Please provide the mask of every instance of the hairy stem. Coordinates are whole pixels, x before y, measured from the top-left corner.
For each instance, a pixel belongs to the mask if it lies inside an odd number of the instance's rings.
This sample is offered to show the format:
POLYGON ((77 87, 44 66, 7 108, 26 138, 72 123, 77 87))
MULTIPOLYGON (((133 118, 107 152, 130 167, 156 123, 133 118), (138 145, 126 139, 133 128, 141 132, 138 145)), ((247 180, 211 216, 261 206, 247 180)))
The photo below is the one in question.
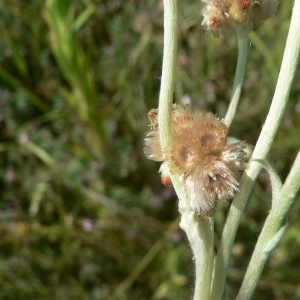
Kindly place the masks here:
POLYGON ((254 251, 241 287, 236 300, 244 300, 251 299, 266 261, 270 253, 276 246, 279 242, 285 230, 285 225, 282 224, 300 186, 300 151, 289 174, 286 181, 281 190, 277 195, 273 195, 273 201, 271 210, 267 218, 254 250, 254 251))
POLYGON ((176 63, 177 53, 177 0, 164 0, 164 44, 163 59, 162 72, 160 92, 159 99, 159 133, 160 133, 162 149, 165 149, 167 145, 171 142, 171 120, 173 97, 175 78, 176 63))
MULTIPOLYGON (((191 246, 194 252, 195 258, 196 278, 194 296, 194 300, 202 300, 209 299, 211 281, 212 277, 214 256, 214 251, 213 247, 214 243, 214 226, 213 219, 208 217, 200 217, 195 215, 195 212, 193 217, 196 217, 200 220, 195 220, 194 225, 192 222, 190 228, 192 231, 195 223, 196 225, 197 223, 199 232, 196 232, 195 238, 197 239, 201 238, 203 240, 202 242, 196 241, 195 245, 191 246)), ((190 242, 191 240, 191 235, 188 235, 190 242)))
POLYGON ((242 25, 236 24, 232 21, 232 26, 233 26, 237 35, 238 43, 238 58, 235 76, 232 95, 228 109, 226 115, 224 119, 224 123, 229 127, 233 120, 241 94, 242 86, 247 59, 249 35, 250 29, 250 24, 242 25))
MULTIPOLYGON (((179 211, 181 214, 181 221, 180 225, 182 229, 186 231, 195 258, 196 270, 196 281, 194 299, 199 299, 204 300, 209 298, 209 290, 211 281, 213 266, 213 219, 206 217, 199 217, 190 207, 187 194, 183 191, 179 177, 175 175, 171 175, 172 182, 179 199, 179 211)), ((164 43, 163 62, 160 94, 159 99, 159 131, 163 150, 168 146, 172 139, 171 130, 171 125, 172 107, 174 87, 177 46, 177 0, 164 0, 164 43)))
POLYGON ((180 226, 186 233, 194 255, 195 264, 196 282, 195 280, 194 300, 204 300, 209 299, 211 281, 213 268, 214 252, 213 246, 214 242, 214 226, 213 219, 205 216, 198 216, 196 212, 190 208, 186 197, 182 197, 179 202, 179 210, 181 214, 181 219, 180 226))
POLYGON ((281 67, 275 92, 272 102, 271 107, 253 153, 252 158, 240 182, 240 191, 236 195, 231 206, 229 213, 223 232, 218 252, 214 270, 214 276, 211 293, 211 299, 216 300, 221 299, 224 288, 227 269, 230 255, 232 247, 240 221, 243 212, 252 188, 261 168, 260 164, 254 160, 264 159, 267 156, 284 113, 297 65, 299 56, 300 36, 300 1, 296 0, 294 6, 290 27, 281 67))

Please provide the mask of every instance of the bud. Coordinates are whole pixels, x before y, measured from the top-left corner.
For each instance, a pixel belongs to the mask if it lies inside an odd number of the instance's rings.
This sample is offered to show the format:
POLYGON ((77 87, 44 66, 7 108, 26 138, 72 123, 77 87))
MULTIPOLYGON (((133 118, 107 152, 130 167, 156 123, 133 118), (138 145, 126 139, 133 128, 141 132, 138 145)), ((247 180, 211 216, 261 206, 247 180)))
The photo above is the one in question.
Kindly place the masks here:
POLYGON ((227 25, 227 20, 225 16, 220 9, 212 5, 208 5, 202 10, 204 18, 201 25, 205 27, 206 30, 211 30, 214 35, 218 37, 220 32, 224 31, 226 29, 227 25))
POLYGON ((254 0, 234 0, 232 3, 232 4, 229 9, 229 18, 235 22, 239 24, 247 24, 249 21, 251 17, 252 13, 252 9, 254 0))

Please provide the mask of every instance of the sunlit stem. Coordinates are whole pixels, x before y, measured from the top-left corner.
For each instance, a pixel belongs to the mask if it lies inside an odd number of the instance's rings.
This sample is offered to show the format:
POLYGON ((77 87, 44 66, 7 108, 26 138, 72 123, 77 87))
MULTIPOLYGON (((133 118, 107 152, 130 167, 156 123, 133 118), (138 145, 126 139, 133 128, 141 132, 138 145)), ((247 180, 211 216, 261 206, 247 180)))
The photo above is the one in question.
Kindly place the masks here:
POLYGON ((296 0, 294 6, 290 27, 281 67, 275 92, 269 112, 253 153, 252 158, 240 182, 240 191, 236 195, 231 206, 229 213, 223 232, 219 247, 214 270, 214 275, 211 293, 211 299, 216 300, 221 299, 224 288, 227 269, 232 247, 241 218, 241 217, 255 181, 261 169, 261 165, 255 160, 265 159, 269 151, 284 113, 299 58, 300 34, 300 1, 296 0))
POLYGON ((232 27, 234 28, 237 35, 238 45, 238 58, 235 76, 232 95, 228 109, 226 115, 224 119, 224 123, 229 127, 230 126, 235 115, 238 103, 240 98, 242 87, 247 59, 249 39, 250 25, 240 25, 232 22, 232 27))
POLYGON ((177 0, 164 0, 164 42, 163 59, 162 72, 160 92, 159 99, 159 130, 161 141, 162 148, 165 149, 170 143, 172 138, 171 135, 171 119, 173 98, 175 78, 176 65, 177 51, 177 0))
MULTIPOLYGON (((181 214, 181 220, 180 225, 182 229, 186 231, 194 255, 196 271, 196 280, 194 296, 195 300, 202 300, 209 299, 209 290, 211 281, 213 265, 213 219, 205 216, 200 218, 190 207, 186 193, 182 189, 181 183, 177 175, 171 175, 172 182, 179 199, 179 210, 181 214)), ((162 149, 166 148, 172 140, 171 129, 171 125, 172 107, 176 64, 177 44, 177 0, 164 0, 164 45, 161 87, 159 98, 159 130, 161 141, 162 149)))
POLYGON ((214 227, 213 218, 205 217, 198 217, 195 213, 190 211, 188 215, 182 215, 182 220, 180 225, 183 229, 183 221, 190 221, 186 231, 194 254, 196 279, 195 280, 194 300, 209 300, 210 288, 212 278, 214 255, 214 247, 213 249, 214 241, 214 227), (195 220, 191 220, 191 218, 195 218, 195 220))
POLYGON ((284 220, 291 205, 300 186, 300 151, 289 174, 286 181, 281 190, 277 195, 273 195, 273 201, 271 210, 267 218, 254 250, 251 260, 248 266, 247 271, 238 295, 236 299, 239 300, 244 300, 251 299, 266 261, 270 253, 276 246, 279 242, 284 232, 285 228, 284 220))

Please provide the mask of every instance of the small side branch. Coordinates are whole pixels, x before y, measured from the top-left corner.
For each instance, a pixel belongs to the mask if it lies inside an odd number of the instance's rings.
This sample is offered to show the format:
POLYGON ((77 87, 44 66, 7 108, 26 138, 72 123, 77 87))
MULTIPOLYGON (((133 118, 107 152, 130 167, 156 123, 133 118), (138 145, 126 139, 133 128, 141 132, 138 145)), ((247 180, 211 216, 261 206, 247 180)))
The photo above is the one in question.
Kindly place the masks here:
POLYGON ((235 76, 232 95, 228 109, 226 115, 224 119, 224 123, 229 127, 231 124, 235 115, 238 103, 240 98, 242 87, 247 59, 248 50, 249 44, 249 40, 250 24, 242 25, 236 24, 232 21, 232 25, 237 35, 238 45, 238 58, 235 76))

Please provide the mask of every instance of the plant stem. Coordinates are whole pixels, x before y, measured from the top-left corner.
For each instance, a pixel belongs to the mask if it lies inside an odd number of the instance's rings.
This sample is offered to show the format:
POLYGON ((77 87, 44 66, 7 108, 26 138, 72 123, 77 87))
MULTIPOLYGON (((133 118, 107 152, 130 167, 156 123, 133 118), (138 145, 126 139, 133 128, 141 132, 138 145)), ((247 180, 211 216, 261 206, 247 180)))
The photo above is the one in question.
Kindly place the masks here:
POLYGON ((209 299, 211 281, 213 268, 214 254, 214 226, 213 219, 205 216, 198 216, 194 210, 190 208, 187 197, 183 196, 179 201, 179 210, 181 214, 181 219, 180 226, 186 233, 194 255, 196 279, 195 280, 194 300, 202 300, 209 299))
POLYGON ((194 254, 196 273, 194 296, 194 300, 202 300, 209 299, 211 281, 213 268, 214 254, 213 243, 214 245, 214 236, 213 219, 208 217, 200 217, 194 212, 191 211, 187 214, 182 214, 182 219, 180 225, 182 228, 184 227, 183 222, 189 221, 186 227, 187 228, 186 232, 192 248, 194 254))
POLYGON ((204 300, 209 299, 213 268, 214 256, 214 219, 206 216, 198 216, 196 212, 190 208, 188 197, 183 191, 179 197, 179 211, 181 214, 181 218, 180 227, 186 232, 194 257, 196 271, 195 269, 196 276, 195 281, 194 300, 204 300))
POLYGON ((159 130, 161 141, 162 149, 165 149, 167 145, 171 142, 171 119, 173 98, 175 77, 176 64, 177 52, 177 0, 164 0, 164 44, 163 59, 162 72, 160 92, 159 99, 159 130))
POLYGON ((239 300, 244 300, 251 299, 266 261, 270 253, 279 242, 284 232, 285 228, 282 224, 300 186, 300 152, 299 152, 286 181, 279 194, 273 196, 272 208, 267 218, 261 233, 256 244, 255 248, 240 290, 236 299, 239 300))
POLYGON ((247 60, 248 46, 250 28, 250 24, 244 25, 240 25, 233 22, 232 21, 232 25, 237 35, 238 45, 238 58, 235 76, 232 95, 228 109, 226 115, 224 119, 224 123, 229 127, 231 124, 235 114, 240 97, 245 69, 247 60))
MULTIPOLYGON (((178 176, 171 174, 172 182, 179 199, 179 211, 181 214, 181 220, 180 225, 182 229, 186 231, 195 259, 196 267, 196 281, 194 299, 201 300, 209 299, 209 292, 213 267, 213 219, 205 216, 199 217, 190 207, 187 194, 182 189, 182 185, 178 176)), ((164 0, 164 43, 163 62, 161 84, 161 88, 159 98, 159 131, 163 151, 170 143, 172 139, 171 130, 172 107, 174 87, 177 48, 177 0, 164 0)))
POLYGON ((261 168, 260 164, 254 160, 264 159, 267 156, 281 120, 285 109, 296 69, 299 56, 300 34, 300 1, 296 0, 294 6, 290 27, 281 67, 275 92, 272 102, 271 107, 253 153, 252 158, 240 182, 240 191, 236 195, 231 206, 229 213, 223 232, 218 252, 214 270, 214 274, 211 293, 211 299, 216 300, 221 299, 224 287, 229 258, 240 220, 252 188, 261 168))

